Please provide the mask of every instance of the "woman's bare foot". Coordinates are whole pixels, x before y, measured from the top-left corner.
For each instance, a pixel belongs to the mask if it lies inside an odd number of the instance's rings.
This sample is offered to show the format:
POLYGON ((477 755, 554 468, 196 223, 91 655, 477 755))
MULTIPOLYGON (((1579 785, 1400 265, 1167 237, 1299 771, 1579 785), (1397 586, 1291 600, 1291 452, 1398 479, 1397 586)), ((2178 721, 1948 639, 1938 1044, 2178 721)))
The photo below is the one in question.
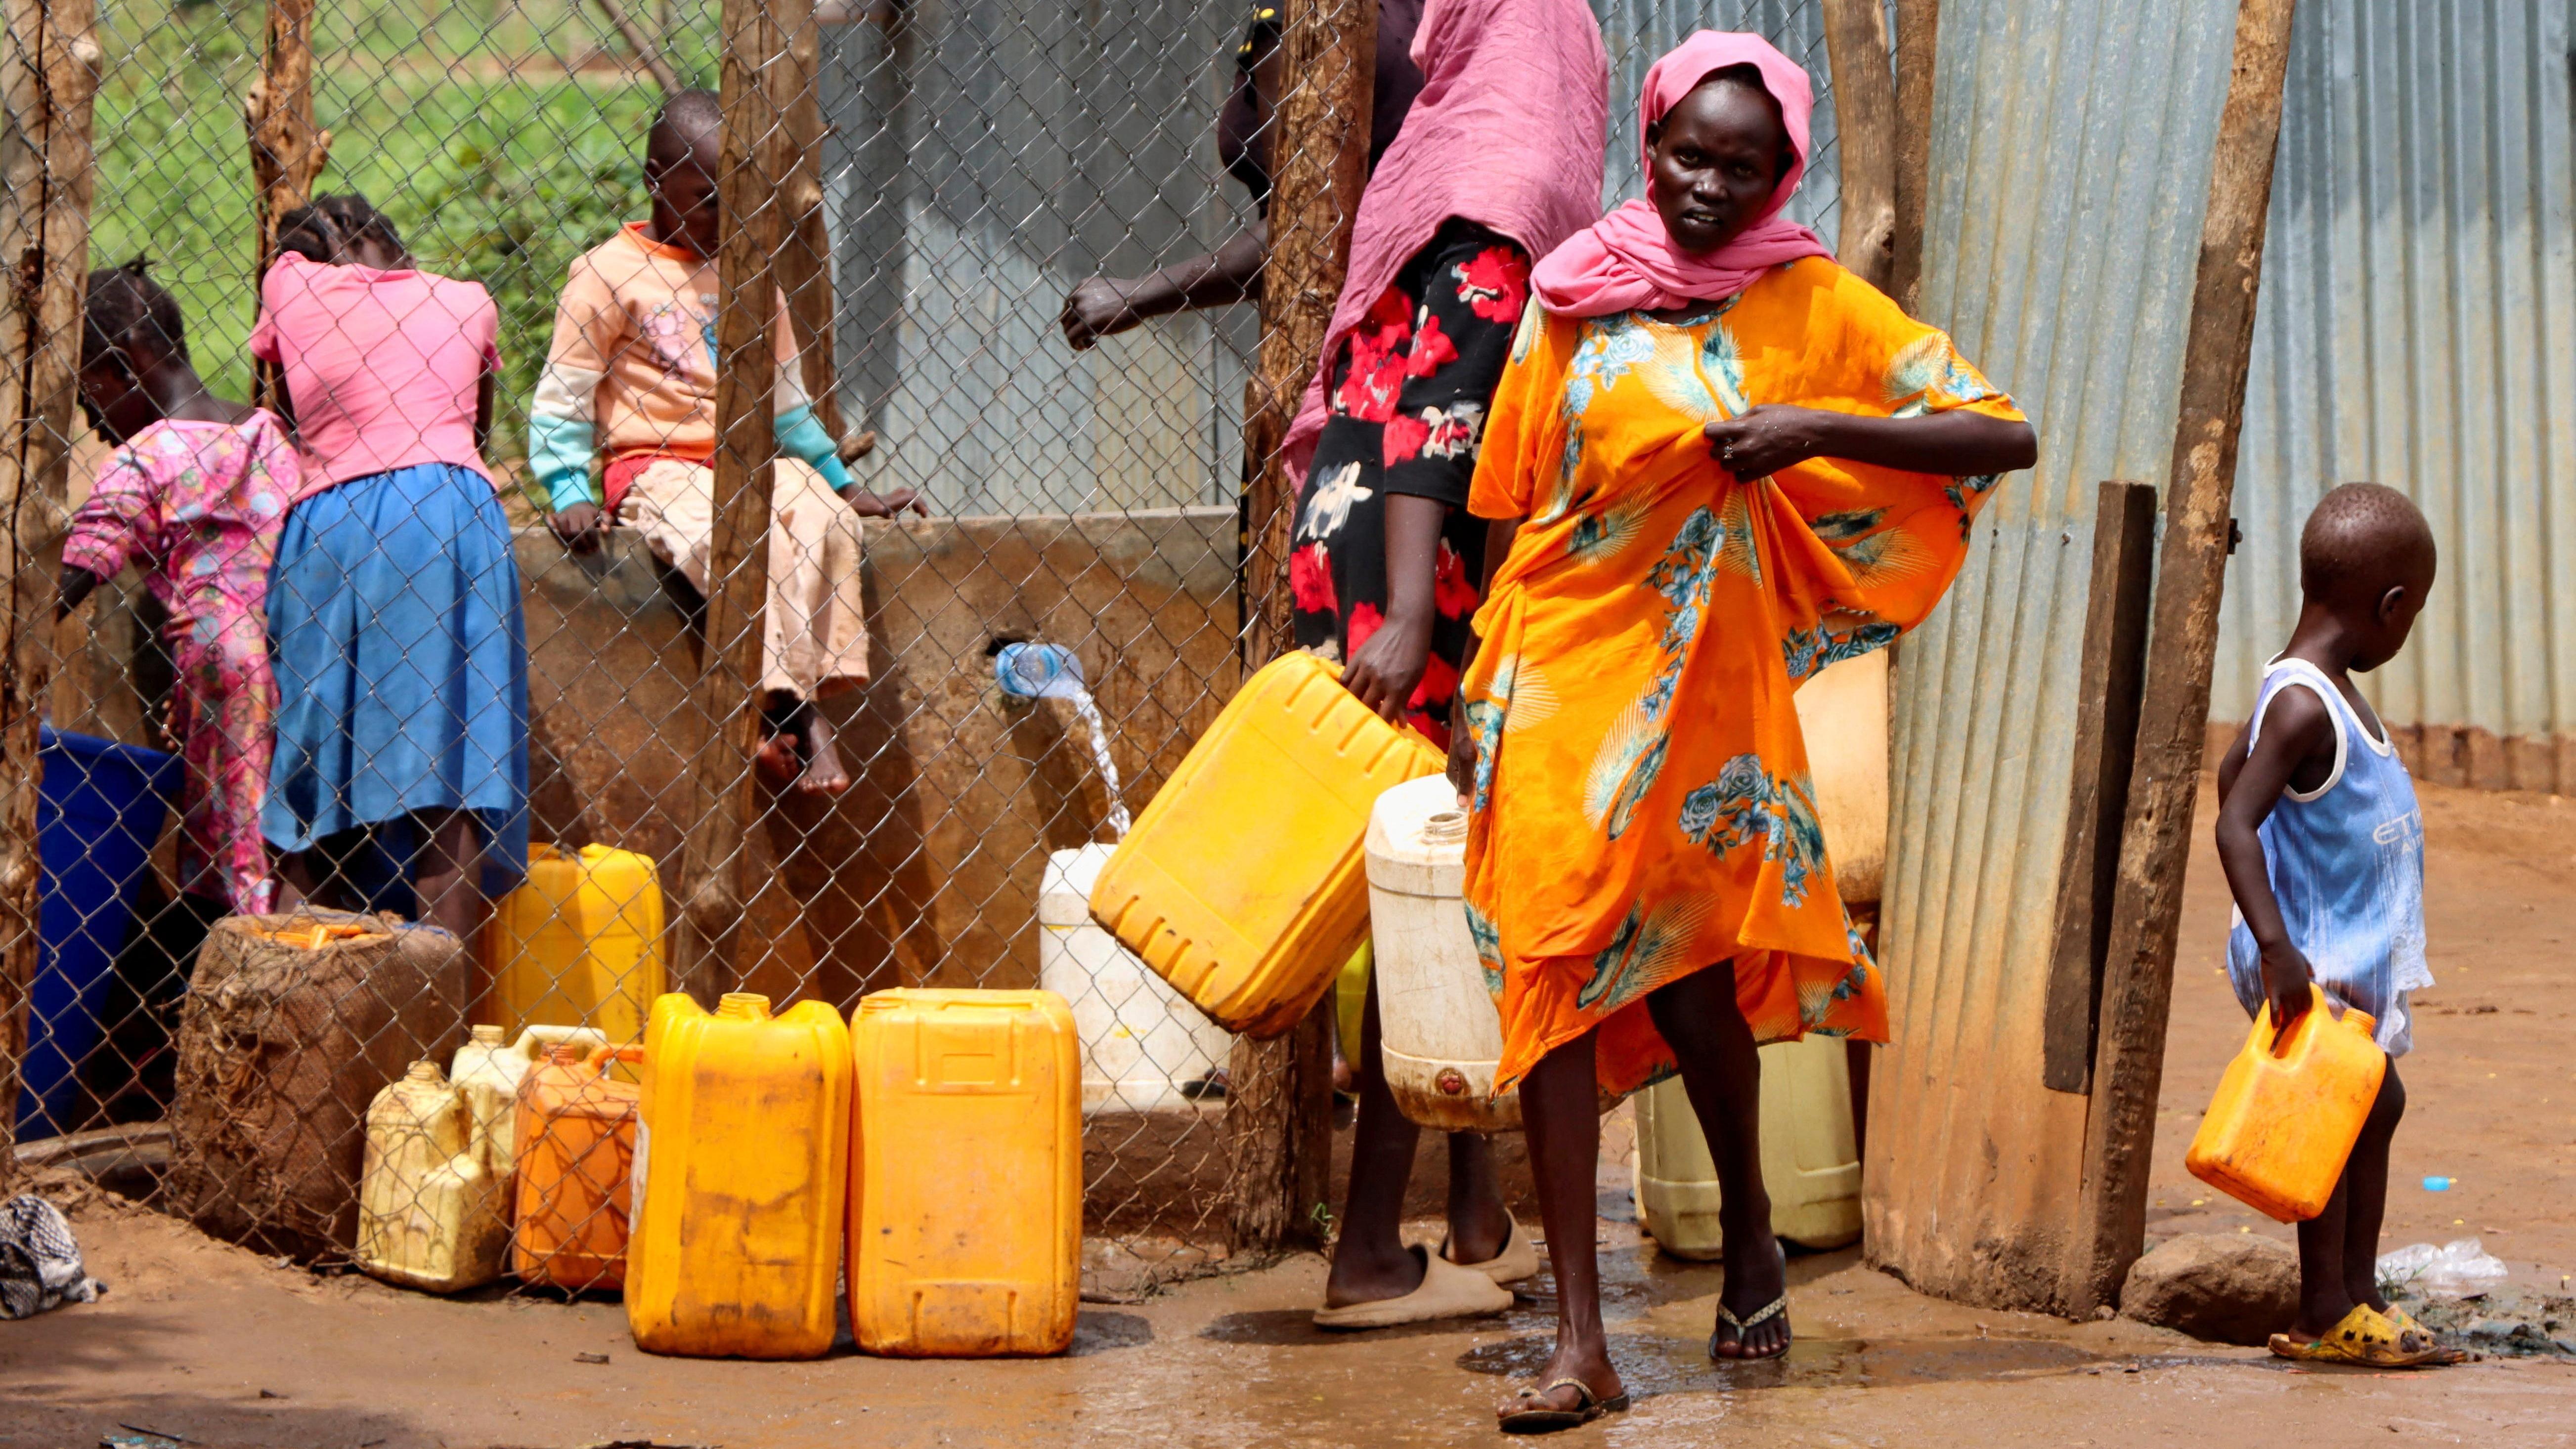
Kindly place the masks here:
POLYGON ((1606 1406, 1625 1397, 1624 1384, 1607 1358, 1606 1341, 1598 1339, 1579 1343, 1560 1333, 1554 1354, 1536 1377, 1536 1386, 1521 1390, 1496 1404, 1498 1422, 1535 1409, 1577 1412, 1583 1408, 1581 1396, 1569 1385, 1560 1384, 1560 1380, 1575 1379, 1591 1391, 1595 1402, 1606 1406))
POLYGON ((1721 1360, 1771 1359, 1786 1352, 1792 1337, 1785 1302, 1785 1257, 1776 1237, 1765 1226, 1758 1232, 1727 1231, 1724 1252, 1725 1280, 1720 1299, 1721 1312, 1710 1343, 1710 1357, 1721 1360))

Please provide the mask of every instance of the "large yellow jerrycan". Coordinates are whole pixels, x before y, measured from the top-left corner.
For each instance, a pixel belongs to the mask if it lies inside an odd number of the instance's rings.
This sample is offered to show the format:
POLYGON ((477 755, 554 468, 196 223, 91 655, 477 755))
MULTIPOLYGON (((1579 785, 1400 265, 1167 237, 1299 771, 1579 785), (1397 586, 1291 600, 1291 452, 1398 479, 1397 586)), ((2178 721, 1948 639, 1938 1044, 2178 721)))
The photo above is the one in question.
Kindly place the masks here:
POLYGON ((508 1241, 501 1181, 490 1169, 471 1105, 433 1062, 420 1061, 377 1095, 367 1112, 356 1257, 363 1271, 388 1281, 438 1292, 455 1292, 499 1278, 508 1241))
POLYGON ((546 1059, 553 1045, 609 1046, 604 1034, 592 1028, 533 1025, 522 1031, 515 1043, 506 1041, 502 1027, 484 1024, 471 1026, 469 1039, 454 1055, 448 1078, 466 1098, 484 1142, 487 1163, 505 1189, 516 1167, 515 1106, 520 1086, 530 1070, 546 1059))
POLYGON ((498 1024, 510 1038, 530 1024, 593 1027, 618 1046, 640 1041, 651 1004, 666 988, 663 953, 664 905, 655 865, 649 856, 595 844, 571 854, 551 845, 531 845, 526 881, 499 902, 483 936, 490 991, 475 1020, 498 1024))
POLYGON ((887 990, 864 997, 852 1019, 859 1109, 853 1114, 847 1298, 857 1344, 870 1353, 904 1356, 971 1356, 1056 1353, 1070 1345, 1078 1311, 1082 1201, 1079 1045, 1074 1017, 1064 999, 1050 991, 887 990))
POLYGON ((2323 990, 2311 984, 2311 1007, 2276 1039, 2267 1001, 2259 1011, 2245 1046, 2227 1068, 2185 1159, 2194 1176, 2283 1223, 2316 1218, 2331 1197, 2382 1084, 2389 1060, 2375 1040, 2376 1023, 2368 1013, 2347 1009, 2337 1019, 2323 990))
MULTIPOLYGON (((1860 1170, 1855 1141, 1845 1040, 1811 1036, 1761 1047, 1761 1101, 1758 1121, 1764 1186, 1772 1202, 1771 1225, 1777 1237, 1817 1249, 1840 1247, 1860 1237, 1860 1170)), ((1674 1076, 1635 1095, 1638 1147, 1635 1192, 1641 1216, 1660 1250, 1685 1258, 1716 1258, 1721 1247, 1720 1190, 1709 1146, 1680 1079, 1674 1076)))
POLYGON ((1361 845, 1371 806, 1385 788, 1441 770, 1446 761, 1418 736, 1379 719, 1339 685, 1337 669, 1307 653, 1292 652, 1249 678, 1149 804, 1098 877, 1089 902, 1095 919, 1214 1020, 1237 1033, 1264 1038, 1286 1032, 1317 1002, 1367 934, 1367 900, 1361 845))
MULTIPOLYGON (((648 1027, 632 1194, 633 1212, 625 1288, 627 1315, 636 1345, 653 1353, 774 1359, 818 1357, 828 1350, 835 1333, 835 1278, 840 1259, 851 1092, 849 1031, 835 1010, 817 1001, 800 1002, 774 1017, 766 996, 729 992, 712 1015, 676 992, 656 1000, 648 1027)), ((917 1160, 971 1172, 985 1169, 950 1143, 926 1136, 908 1144, 917 1160)))

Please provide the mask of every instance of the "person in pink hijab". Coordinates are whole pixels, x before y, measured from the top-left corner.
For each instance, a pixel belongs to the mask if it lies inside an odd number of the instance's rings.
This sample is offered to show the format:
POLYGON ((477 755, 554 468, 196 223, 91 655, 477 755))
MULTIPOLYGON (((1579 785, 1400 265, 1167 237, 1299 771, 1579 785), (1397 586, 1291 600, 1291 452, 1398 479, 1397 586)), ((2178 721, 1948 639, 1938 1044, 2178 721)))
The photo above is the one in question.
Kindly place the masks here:
POLYGON ((1708 1350, 1714 1360, 1776 1358, 1790 1347, 1786 1269, 1761 1175, 1759 1045, 1817 1034, 1874 1042, 1887 1036, 1885 983, 1835 888, 1793 692, 1823 666, 1883 647, 1934 609, 1968 553, 1973 516, 2004 475, 2035 461, 2036 440, 2024 417, 1950 343, 1834 262, 1813 232, 1779 216, 1805 171, 1811 92, 1807 75, 1757 36, 1700 32, 1652 67, 1641 103, 1648 191, 1562 243, 1532 273, 1540 314, 1522 328, 1495 392, 1468 510, 1492 523, 1451 768, 1472 799, 1463 906, 1502 1020, 1495 1089, 1517 1088, 1557 1291, 1557 1345, 1537 1381, 1496 1407, 1510 1432, 1566 1429, 1628 1407, 1603 1329, 1593 1228, 1600 1103, 1678 1073, 1717 1166, 1725 1277, 1708 1350))
MULTIPOLYGON (((1584 0, 1429 0, 1410 52, 1423 83, 1398 135, 1372 173, 1354 221, 1349 264, 1316 374, 1286 441, 1288 467, 1305 472, 1291 543, 1292 616, 1297 645, 1344 665, 1343 683, 1370 708, 1447 748, 1451 707, 1482 566, 1483 530, 1464 511, 1490 398, 1527 305, 1530 264, 1597 213, 1606 133, 1607 62, 1597 25, 1584 0)), ((1488 1138, 1470 1132, 1449 1136, 1449 1238, 1438 1250, 1406 1247, 1398 1229, 1420 1130, 1398 1110, 1382 1071, 1377 994, 1372 981, 1363 1012, 1352 1170, 1319 1327, 1358 1330, 1510 1308, 1508 1283, 1536 1275, 1538 1252, 1502 1203, 1488 1138)))

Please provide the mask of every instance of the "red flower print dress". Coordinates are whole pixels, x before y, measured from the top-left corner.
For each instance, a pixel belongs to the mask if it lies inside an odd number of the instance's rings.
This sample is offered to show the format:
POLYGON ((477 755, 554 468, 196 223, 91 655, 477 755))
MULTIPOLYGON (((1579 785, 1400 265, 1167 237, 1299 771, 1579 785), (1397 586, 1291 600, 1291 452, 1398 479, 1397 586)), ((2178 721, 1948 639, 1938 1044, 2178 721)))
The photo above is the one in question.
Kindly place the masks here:
POLYGON ((1449 508, 1436 557, 1434 624, 1426 670, 1409 704, 1408 721, 1436 745, 1446 748, 1450 707, 1478 598, 1486 523, 1465 509, 1486 413, 1527 297, 1531 261, 1516 243, 1481 225, 1452 218, 1412 259, 1329 361, 1328 413, 1299 502, 1291 555, 1292 618, 1299 647, 1345 662, 1383 623, 1388 596, 1384 498, 1391 492, 1437 499, 1449 508))

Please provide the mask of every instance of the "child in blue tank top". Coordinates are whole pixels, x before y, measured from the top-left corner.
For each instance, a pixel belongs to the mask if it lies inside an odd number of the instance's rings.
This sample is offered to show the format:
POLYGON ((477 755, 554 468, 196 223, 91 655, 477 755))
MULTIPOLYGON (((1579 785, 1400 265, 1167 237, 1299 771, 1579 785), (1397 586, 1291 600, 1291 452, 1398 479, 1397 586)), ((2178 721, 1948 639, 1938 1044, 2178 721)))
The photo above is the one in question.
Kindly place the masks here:
POLYGON ((2375 1271, 2392 1133, 2404 1109, 2404 1090, 2393 1061, 2412 1046, 2407 993, 2433 985, 2424 955, 2422 819, 2411 781, 2377 717, 2349 677, 2384 665, 2403 647, 2435 577, 2436 546, 2424 517, 2404 495, 2376 484, 2347 484, 2331 491, 2311 514, 2300 539, 2302 610, 2291 638, 2264 676, 2253 719, 2220 764, 2217 848, 2238 910, 2228 944, 2229 976, 2249 1015, 2269 1002, 2273 1020, 2285 1028, 2309 1008, 2312 981, 2339 1010, 2359 1009, 2375 1018, 2377 1041, 2393 1060, 2332 1198, 2318 1218, 2298 1224, 2302 1307, 2290 1332, 2272 1335, 2271 1349, 2285 1357, 2397 1367, 2447 1361, 2427 1330, 2379 1294, 2375 1271))

